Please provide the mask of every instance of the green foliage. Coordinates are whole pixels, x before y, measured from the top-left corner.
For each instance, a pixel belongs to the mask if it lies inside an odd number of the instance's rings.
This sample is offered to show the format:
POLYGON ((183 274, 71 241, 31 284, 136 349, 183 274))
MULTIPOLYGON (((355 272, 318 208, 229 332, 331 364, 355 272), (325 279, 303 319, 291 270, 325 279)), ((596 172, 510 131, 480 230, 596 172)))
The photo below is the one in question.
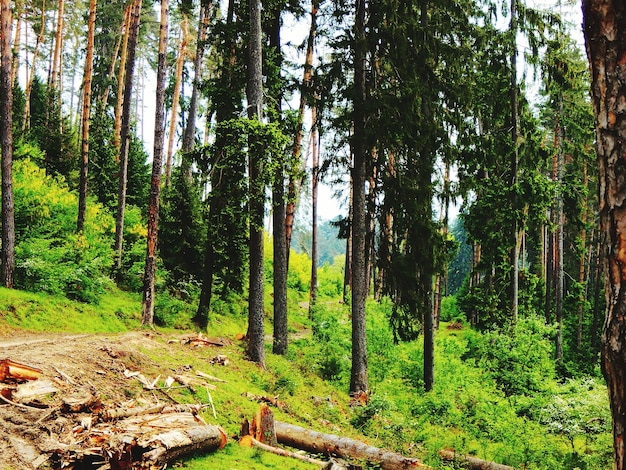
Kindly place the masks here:
POLYGON ((496 330, 485 333, 478 342, 472 345, 470 355, 488 374, 497 383, 499 388, 508 396, 547 392, 548 383, 555 378, 555 373, 551 338, 554 333, 553 328, 546 326, 543 318, 532 316, 520 318, 518 322, 508 331, 500 331, 496 330))
POLYGON ((107 239, 114 225, 112 218, 98 205, 90 204, 88 208, 84 234, 80 236, 74 235, 77 213, 77 199, 64 184, 49 176, 27 158, 14 162, 14 189, 16 232, 16 263, 15 282, 17 287, 25 289, 65 295, 70 298, 87 302, 96 302, 111 285, 109 273, 113 260, 111 247, 107 239))
POLYGON ((189 184, 181 171, 177 169, 173 174, 171 186, 164 190, 160 216, 159 247, 159 254, 166 269, 170 272, 174 282, 191 276, 198 280, 202 278, 204 263, 204 247, 207 231, 205 224, 205 209, 201 202, 200 191, 197 185, 189 184))

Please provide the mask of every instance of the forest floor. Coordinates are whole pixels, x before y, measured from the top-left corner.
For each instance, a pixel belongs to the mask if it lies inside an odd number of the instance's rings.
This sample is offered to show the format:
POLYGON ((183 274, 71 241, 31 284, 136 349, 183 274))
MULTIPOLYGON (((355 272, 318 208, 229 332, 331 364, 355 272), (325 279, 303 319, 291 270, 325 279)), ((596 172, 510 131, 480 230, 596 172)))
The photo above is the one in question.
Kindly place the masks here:
MULTIPOLYGON (((3 403, 0 407, 0 470, 11 469, 48 468, 50 452, 72 436, 78 425, 70 415, 59 413, 64 403, 78 402, 86 395, 97 396, 103 407, 131 406, 142 401, 154 403, 158 394, 162 399, 168 395, 142 389, 129 373, 147 371, 174 374, 172 370, 164 370, 162 365, 144 353, 150 349, 158 357, 162 348, 181 348, 184 341, 181 337, 173 337, 165 341, 159 334, 143 330, 117 334, 50 334, 46 333, 24 334, 20 332, 0 337, 0 360, 7 359, 40 369, 42 373, 38 381, 47 379, 58 391, 36 400, 36 404, 3 403)), ((8 385, 0 383, 0 389, 8 385)))

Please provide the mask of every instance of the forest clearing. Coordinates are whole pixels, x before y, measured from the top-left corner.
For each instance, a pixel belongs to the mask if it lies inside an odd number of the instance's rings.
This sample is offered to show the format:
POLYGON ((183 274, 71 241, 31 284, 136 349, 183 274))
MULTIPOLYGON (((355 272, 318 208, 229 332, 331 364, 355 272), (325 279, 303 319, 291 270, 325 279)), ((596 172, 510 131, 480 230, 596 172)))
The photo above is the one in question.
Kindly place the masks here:
POLYGON ((312 466, 381 468, 626 469, 626 186, 625 182, 626 102, 626 3, 614 0, 582 0, 582 12, 573 3, 514 0, 379 1, 143 0, 0 0, 0 121, 2 216, 0 254, 0 344, 2 455, 10 468, 163 468, 172 462, 191 468, 308 468, 312 466), (318 198, 321 181, 332 189, 341 213, 330 221, 329 203, 318 198))

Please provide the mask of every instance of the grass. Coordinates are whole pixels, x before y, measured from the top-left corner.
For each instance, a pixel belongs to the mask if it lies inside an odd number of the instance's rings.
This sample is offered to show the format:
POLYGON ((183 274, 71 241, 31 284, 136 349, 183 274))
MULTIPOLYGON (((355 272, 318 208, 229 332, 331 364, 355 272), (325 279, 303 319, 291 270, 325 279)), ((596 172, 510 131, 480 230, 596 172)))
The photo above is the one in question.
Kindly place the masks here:
MULTIPOLYGON (((368 340, 371 399, 365 407, 349 407, 350 341, 349 307, 332 298, 321 298, 311 321, 301 298, 295 295, 290 312, 291 343, 286 357, 271 354, 271 320, 267 314, 266 368, 262 369, 245 359, 245 345, 234 338, 245 331, 247 318, 235 300, 230 306, 217 304, 226 314, 211 313, 207 336, 224 338, 225 347, 192 349, 167 340, 194 332, 188 319, 193 308, 172 309, 171 326, 158 328, 155 345, 140 345, 138 350, 152 362, 142 373, 154 377, 182 369, 205 372, 226 381, 212 391, 198 386, 195 394, 177 389, 170 394, 181 403, 213 403, 216 416, 208 405, 202 413, 207 422, 221 425, 232 438, 226 448, 214 454, 192 457, 179 465, 191 469, 311 469, 317 466, 237 446, 235 438, 244 418, 252 419, 259 405, 248 396, 277 397, 285 406, 274 411, 277 420, 353 438, 420 458, 435 468, 444 468, 437 455, 439 449, 452 447, 464 453, 530 470, 550 470, 556 468, 603 470, 611 468, 611 433, 605 387, 601 381, 592 377, 561 382, 546 374, 540 391, 507 395, 501 380, 524 380, 523 375, 508 377, 489 369, 481 361, 481 346, 491 348, 490 361, 513 361, 516 356, 497 349, 497 337, 484 336, 465 327, 449 329, 444 322, 436 334, 435 390, 425 395, 421 381, 423 354, 421 342, 394 345, 387 321, 388 303, 368 303, 368 340), (229 364, 224 367, 211 362, 218 353, 228 356, 229 364)), ((118 332, 140 328, 140 296, 115 290, 104 296, 98 305, 75 303, 59 297, 0 289, 0 333, 7 334, 18 330, 73 333, 118 332)), ((520 335, 520 348, 542 349, 544 338, 520 335)), ((520 374, 536 372, 520 368, 520 374)))

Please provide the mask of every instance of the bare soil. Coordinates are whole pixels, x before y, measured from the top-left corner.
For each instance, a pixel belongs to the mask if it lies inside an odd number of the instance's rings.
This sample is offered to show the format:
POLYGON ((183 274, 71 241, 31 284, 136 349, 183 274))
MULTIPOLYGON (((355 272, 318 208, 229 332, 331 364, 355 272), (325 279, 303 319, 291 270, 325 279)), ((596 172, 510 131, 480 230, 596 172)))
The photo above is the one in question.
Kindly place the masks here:
MULTIPOLYGON (((18 336, 0 336, 0 360, 10 359, 42 370, 41 379, 48 379, 60 391, 37 399, 32 403, 0 403, 0 470, 17 470, 39 468, 48 468, 52 465, 49 459, 51 451, 60 444, 72 438, 72 434, 80 424, 75 421, 81 418, 57 412, 63 404, 73 400, 78 401, 85 396, 96 395, 106 407, 122 406, 128 403, 136 383, 124 376, 124 370, 139 371, 155 367, 155 363, 139 351, 139 344, 142 348, 163 347, 163 342, 157 342, 151 333, 135 332, 108 335, 94 334, 69 335, 63 334, 24 334, 20 332, 18 336)), ((0 382, 0 389, 10 386, 0 382)))

